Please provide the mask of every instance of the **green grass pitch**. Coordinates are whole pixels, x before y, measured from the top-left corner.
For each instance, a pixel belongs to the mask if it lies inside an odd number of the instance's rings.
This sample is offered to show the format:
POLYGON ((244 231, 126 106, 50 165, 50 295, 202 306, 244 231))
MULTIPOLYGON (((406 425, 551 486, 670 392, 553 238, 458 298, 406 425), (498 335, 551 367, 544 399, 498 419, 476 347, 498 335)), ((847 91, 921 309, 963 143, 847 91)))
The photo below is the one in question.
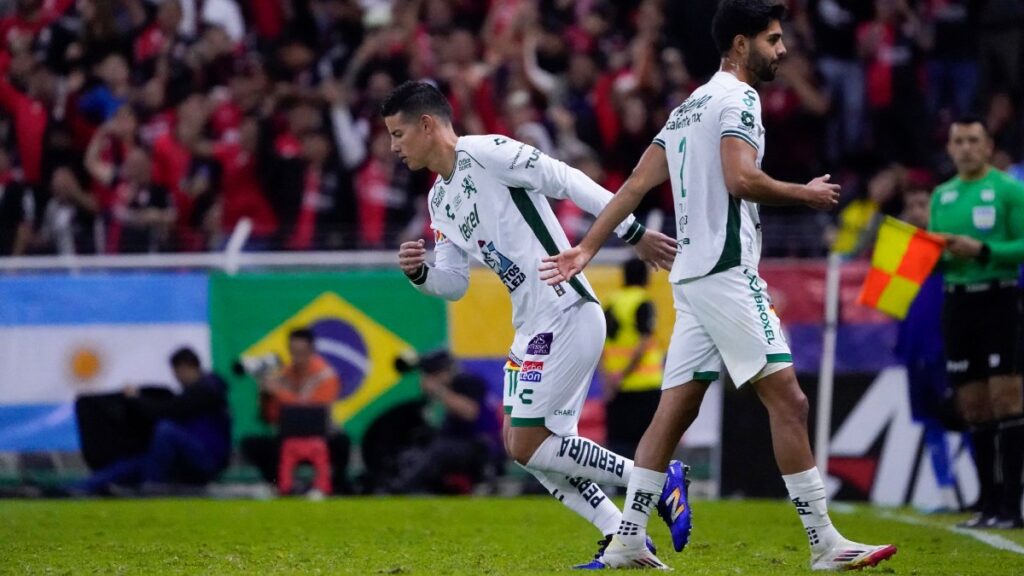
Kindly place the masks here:
MULTIPOLYGON (((350 498, 313 502, 297 499, 263 501, 153 500, 89 501, 0 501, 0 574, 384 574, 493 575, 571 573, 570 565, 590 559, 599 536, 592 528, 550 498, 532 497, 513 499, 424 498, 350 498)), ((652 535, 661 548, 660 557, 679 573, 690 575, 769 575, 810 574, 803 531, 789 503, 760 501, 695 502, 695 526, 689 547, 682 554, 673 553, 666 528, 658 519, 652 520, 652 535)), ((922 517, 906 511, 890 512, 926 523, 914 526, 894 519, 876 508, 860 507, 832 513, 834 522, 853 540, 896 543, 900 552, 866 574, 1019 576, 1024 573, 1024 555, 996 549, 973 538, 945 530, 957 517, 922 517)), ((998 532, 1004 540, 1024 547, 1024 533, 998 532)))

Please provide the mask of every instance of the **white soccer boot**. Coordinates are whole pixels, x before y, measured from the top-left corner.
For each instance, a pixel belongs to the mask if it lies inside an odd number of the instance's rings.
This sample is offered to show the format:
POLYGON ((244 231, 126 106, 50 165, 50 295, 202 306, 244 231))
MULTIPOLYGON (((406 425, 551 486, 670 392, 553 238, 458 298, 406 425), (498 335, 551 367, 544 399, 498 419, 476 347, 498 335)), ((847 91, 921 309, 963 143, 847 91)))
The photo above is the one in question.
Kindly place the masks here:
POLYGON ((811 564, 811 569, 817 571, 839 571, 858 570, 876 565, 882 561, 891 557, 898 551, 894 545, 870 545, 862 544, 843 539, 839 539, 831 548, 816 556, 812 555, 811 564))
POLYGON ((662 562, 644 545, 634 548, 626 546, 618 536, 614 536, 598 560, 608 568, 623 569, 645 569, 672 570, 662 562))

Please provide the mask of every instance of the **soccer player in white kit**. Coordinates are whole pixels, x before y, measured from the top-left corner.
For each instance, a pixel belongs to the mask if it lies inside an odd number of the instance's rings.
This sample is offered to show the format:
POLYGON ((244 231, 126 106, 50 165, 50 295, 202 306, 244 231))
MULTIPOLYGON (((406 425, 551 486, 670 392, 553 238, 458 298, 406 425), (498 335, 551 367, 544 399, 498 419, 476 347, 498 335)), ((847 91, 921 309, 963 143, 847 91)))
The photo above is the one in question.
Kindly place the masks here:
MULTIPOLYGON (((399 265, 419 292, 452 300, 460 299, 468 287, 470 257, 493 269, 511 295, 516 334, 509 353, 503 395, 505 415, 504 440, 509 455, 533 474, 551 493, 602 531, 604 546, 621 521, 621 513, 598 484, 627 485, 634 463, 577 434, 577 425, 591 380, 603 347, 606 330, 603 313, 586 278, 580 275, 563 283, 546 284, 537 271, 542 258, 570 247, 547 199, 567 198, 596 216, 613 196, 580 172, 526 144, 498 135, 457 137, 452 127, 450 105, 437 89, 423 82, 408 82, 398 87, 380 107, 391 137, 392 149, 411 169, 427 168, 439 174, 428 196, 428 207, 435 236, 435 262, 428 265, 423 240, 403 243, 399 251, 399 265)), ((634 246, 640 258, 655 266, 670 267, 677 248, 672 238, 646 229, 630 215, 616 229, 620 237, 634 246)))
POLYGON ((760 170, 765 144, 759 98, 754 86, 773 79, 780 59, 785 54, 780 23, 786 9, 770 0, 722 0, 712 23, 712 33, 722 56, 720 71, 675 109, 626 182, 578 246, 546 260, 541 269, 545 280, 563 283, 583 270, 612 230, 636 206, 647 191, 670 179, 675 203, 679 252, 670 273, 676 312, 659 407, 637 449, 621 526, 600 560, 610 567, 638 567, 638 559, 649 566, 651 553, 643 547, 652 494, 658 493, 664 481, 663 469, 682 434, 694 420, 709 384, 719 378, 723 363, 737 387, 750 382, 769 412, 774 453, 790 497, 809 536, 812 570, 848 570, 872 566, 896 553, 896 547, 865 545, 846 540, 833 526, 827 512, 825 486, 814 463, 807 432, 808 402, 797 382, 789 349, 763 280, 757 274, 761 245, 758 204, 802 204, 826 211, 837 204, 840 189, 825 175, 803 185, 775 181, 760 170))

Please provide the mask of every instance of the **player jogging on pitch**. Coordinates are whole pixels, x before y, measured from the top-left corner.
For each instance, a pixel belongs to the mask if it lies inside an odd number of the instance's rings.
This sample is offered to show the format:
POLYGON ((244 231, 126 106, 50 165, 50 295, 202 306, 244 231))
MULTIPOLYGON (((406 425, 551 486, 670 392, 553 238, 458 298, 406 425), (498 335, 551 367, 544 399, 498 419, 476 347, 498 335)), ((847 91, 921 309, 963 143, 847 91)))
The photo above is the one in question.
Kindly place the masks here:
MULTIPOLYGON (((428 265, 423 240, 403 243, 398 253, 400 267, 420 292, 450 300, 460 299, 468 288, 470 256, 497 273, 512 297, 515 336, 506 366, 504 393, 504 440, 508 454, 527 469, 560 501, 595 525, 604 535, 598 557, 621 521, 621 513, 597 484, 627 485, 634 463, 577 434, 577 424, 592 377, 600 358, 606 331, 604 315, 587 280, 581 275, 567 282, 547 285, 536 271, 542 259, 570 246, 548 202, 548 198, 567 198, 596 216, 613 196, 576 169, 550 158, 531 146, 497 135, 457 137, 452 127, 450 105, 438 90, 423 82, 408 82, 398 87, 383 103, 380 110, 391 136, 391 148, 412 170, 427 168, 439 174, 428 196, 430 217, 435 234, 435 263, 428 265)), ((658 491, 677 550, 686 545, 690 526, 683 466, 674 461, 658 491)), ((676 243, 663 234, 646 230, 631 216, 616 228, 621 238, 634 245, 640 258, 656 266, 669 267, 676 253, 676 243)), ((580 568, 603 568, 596 560, 580 568)))
POLYGON ((769 413, 775 458, 810 542, 812 570, 846 570, 872 566, 896 553, 896 547, 865 545, 846 540, 831 524, 826 507, 826 491, 810 449, 806 425, 808 402, 797 382, 788 345, 758 269, 761 241, 757 203, 804 204, 824 211, 836 206, 840 191, 825 175, 804 186, 775 181, 759 169, 765 145, 758 94, 751 85, 773 79, 779 60, 785 54, 780 23, 785 9, 767 0, 722 0, 712 23, 713 35, 722 57, 721 70, 676 109, 630 176, 578 247, 546 260, 541 275, 550 282, 567 282, 581 272, 613 229, 635 208, 647 191, 670 178, 676 207, 679 252, 671 270, 676 316, 659 407, 636 452, 636 464, 628 486, 622 523, 599 561, 611 567, 649 566, 652 560, 663 566, 643 545, 653 495, 659 493, 664 482, 663 469, 682 434, 695 419, 706 390, 725 365, 737 387, 750 381, 769 413))

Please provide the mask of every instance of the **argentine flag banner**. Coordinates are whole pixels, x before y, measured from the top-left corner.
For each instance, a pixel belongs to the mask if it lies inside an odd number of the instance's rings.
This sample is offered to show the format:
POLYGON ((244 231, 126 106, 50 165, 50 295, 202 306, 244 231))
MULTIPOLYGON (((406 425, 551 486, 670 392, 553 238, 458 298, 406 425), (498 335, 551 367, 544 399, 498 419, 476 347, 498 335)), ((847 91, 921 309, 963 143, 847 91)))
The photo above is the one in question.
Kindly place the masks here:
POLYGON ((49 451, 74 451, 80 449, 73 407, 78 396, 121 391, 126 386, 162 386, 177 390, 169 362, 170 355, 179 347, 190 346, 197 352, 205 369, 210 367, 210 339, 208 323, 208 278, 202 273, 69 274, 0 276, 0 452, 49 451))

